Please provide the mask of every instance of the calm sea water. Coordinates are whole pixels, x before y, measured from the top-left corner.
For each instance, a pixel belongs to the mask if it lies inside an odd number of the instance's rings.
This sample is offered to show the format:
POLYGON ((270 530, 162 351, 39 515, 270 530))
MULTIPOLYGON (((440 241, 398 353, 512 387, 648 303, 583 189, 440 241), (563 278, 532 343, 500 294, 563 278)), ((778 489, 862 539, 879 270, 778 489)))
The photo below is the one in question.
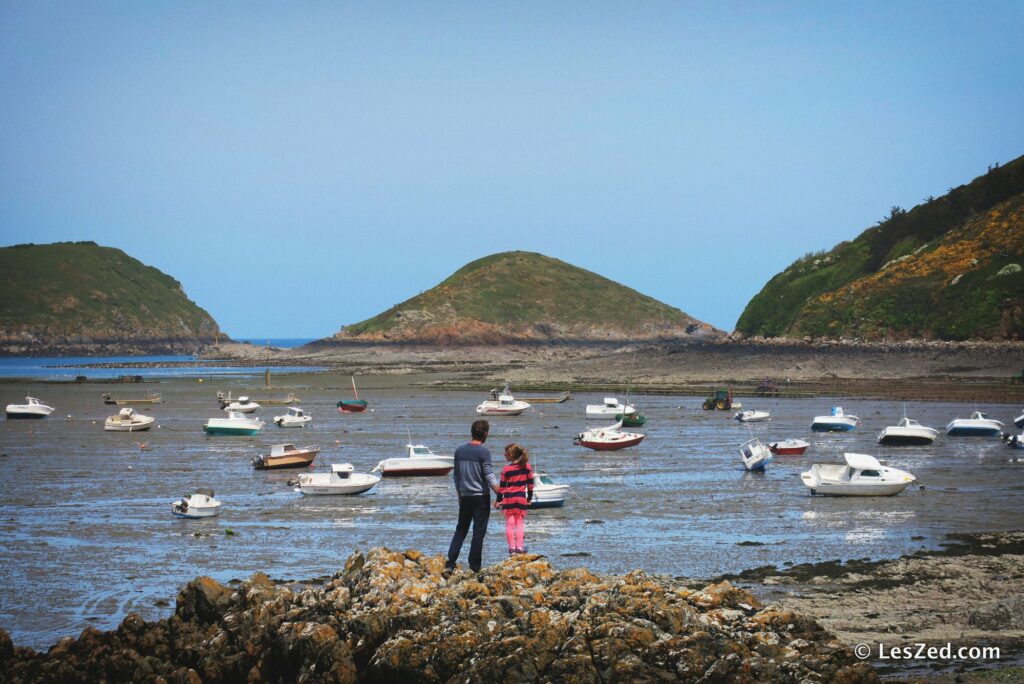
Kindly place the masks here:
MULTIPOLYGON (((100 402, 100 389, 83 385, 48 385, 40 396, 58 408, 47 421, 0 421, 0 549, 0 625, 11 632, 16 643, 43 647, 88 625, 111 629, 131 610, 151 619, 167 615, 179 587, 202 573, 224 582, 262 569, 277 578, 304 579, 335 572, 352 551, 382 545, 440 553, 447 549, 457 510, 450 478, 388 479, 359 497, 303 497, 285 484, 296 471, 258 472, 248 462, 272 443, 320 444, 323 463, 350 462, 366 473, 381 459, 402 454, 407 435, 445 454, 465 440, 480 394, 373 388, 372 377, 360 383, 360 395, 371 402, 372 413, 341 415, 334 408, 347 389, 294 388, 314 422, 309 429, 282 430, 271 425, 256 437, 205 437, 201 425, 219 412, 214 395, 217 388, 260 395, 253 379, 225 377, 218 383, 172 378, 158 386, 166 401, 152 409, 160 427, 147 434, 104 433, 101 421, 114 411, 100 402), (194 522, 171 517, 170 502, 199 485, 215 489, 225 508, 218 519, 194 522)), ((774 421, 752 427, 752 433, 766 439, 802 437, 813 443, 805 457, 777 457, 764 474, 744 473, 736 449, 751 433, 725 413, 701 411, 698 398, 637 396, 637 405, 648 415, 647 440, 637 448, 600 454, 572 445, 573 435, 596 422, 583 420, 584 404, 600 401, 600 395, 580 395, 565 404, 538 406, 519 418, 493 419, 489 445, 498 455, 506 442, 517 441, 531 449, 534 466, 572 487, 572 497, 564 508, 530 512, 527 521, 527 547, 549 556, 557 567, 587 566, 598 571, 624 572, 638 567, 656 573, 702 577, 764 565, 836 559, 893 557, 938 544, 947 533, 1024 528, 1024 469, 996 439, 944 438, 931 447, 876 447, 876 432, 901 417, 902 407, 892 402, 848 401, 843 407, 862 418, 864 426, 851 434, 810 434, 810 418, 828 412, 832 399, 745 400, 746 406, 771 410, 774 421), (917 475, 926 486, 888 498, 811 498, 798 477, 814 461, 840 461, 845 450, 869 453, 917 475)), ((907 404, 908 415, 937 428, 976 407, 942 403, 907 404)), ((502 519, 492 516, 484 561, 494 564, 506 555, 502 519)), ((20 400, 23 385, 0 382, 0 402, 20 400)), ((983 405, 995 417, 1010 422, 1020 406, 983 405)), ((270 406, 259 411, 265 420, 282 411, 270 406)))
MULTIPOLYGON (((143 375, 146 379, 179 377, 201 375, 251 375, 263 372, 263 368, 251 368, 220 366, 214 362, 197 359, 193 356, 126 356, 104 357, 0 357, 0 378, 67 379, 83 376, 92 379, 117 378, 123 375, 143 375), (115 363, 118 367, 106 368, 96 366, 115 363), (152 368, 152 364, 175 364, 152 368)), ((285 367, 288 372, 316 371, 321 369, 316 367, 285 367)))

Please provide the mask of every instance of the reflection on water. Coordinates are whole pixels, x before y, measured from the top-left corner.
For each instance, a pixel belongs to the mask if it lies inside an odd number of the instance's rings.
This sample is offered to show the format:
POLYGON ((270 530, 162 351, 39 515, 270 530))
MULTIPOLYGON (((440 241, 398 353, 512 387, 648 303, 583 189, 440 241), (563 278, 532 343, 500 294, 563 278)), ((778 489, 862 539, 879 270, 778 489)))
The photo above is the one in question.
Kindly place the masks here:
MULTIPOLYGON (((262 570, 279 579, 304 579, 335 573, 352 551, 382 545, 441 553, 448 547, 457 505, 449 478, 384 480, 375 490, 357 497, 303 497, 286 484, 295 471, 254 472, 249 459, 280 441, 323 446, 322 463, 349 461, 365 473, 383 458, 402 454, 408 436, 446 454, 466 439, 479 394, 402 390, 368 392, 372 413, 340 415, 333 406, 345 392, 302 389, 303 408, 315 418, 311 429, 281 430, 271 425, 256 437, 205 437, 200 426, 216 414, 215 389, 246 390, 243 379, 224 381, 224 388, 177 378, 159 385, 166 402, 151 408, 160 427, 144 434, 103 433, 101 421, 115 409, 102 405, 97 387, 54 384, 36 392, 58 409, 47 421, 0 421, 0 549, 0 625, 11 631, 17 643, 43 647, 90 624, 109 629, 132 609, 151 619, 166 615, 180 585, 201 573, 226 581, 262 570), (196 486, 212 487, 224 504, 220 518, 192 522, 170 516, 170 503, 196 486)), ((827 399, 746 399, 746 405, 772 411, 772 422, 742 427, 726 413, 700 411, 699 398, 639 397, 637 403, 649 419, 644 443, 626 451, 597 453, 571 445, 574 434, 596 423, 583 420, 584 405, 602 397, 582 395, 564 404, 539 406, 519 418, 493 419, 489 444, 496 453, 513 439, 530 447, 534 466, 573 488, 566 508, 530 512, 527 521, 527 545, 563 568, 582 564, 599 571, 625 572, 638 567, 654 573, 703 577, 762 565, 894 556, 938 543, 946 533, 1024 528, 1024 464, 1010 462, 1011 454, 994 439, 944 438, 932 447, 877 448, 876 432, 902 415, 901 404, 850 400, 843 406, 863 419, 863 427, 849 434, 811 434, 808 423, 835 403, 827 399), (846 450, 866 452, 914 473, 925 486, 890 498, 826 498, 809 496, 798 475, 814 461, 839 461, 846 450), (813 444, 805 456, 777 456, 764 474, 743 471, 737 448, 751 433, 764 439, 805 438, 813 444)), ((976 408, 934 403, 908 406, 910 416, 938 428, 976 408)), ((485 549, 485 564, 505 558, 502 515, 494 513, 485 549)), ((0 383, 0 402, 19 400, 25 386, 0 383)), ((1008 422, 1019 406, 977 406, 1008 422)), ((265 407, 259 414, 267 421, 282 408, 265 407)))

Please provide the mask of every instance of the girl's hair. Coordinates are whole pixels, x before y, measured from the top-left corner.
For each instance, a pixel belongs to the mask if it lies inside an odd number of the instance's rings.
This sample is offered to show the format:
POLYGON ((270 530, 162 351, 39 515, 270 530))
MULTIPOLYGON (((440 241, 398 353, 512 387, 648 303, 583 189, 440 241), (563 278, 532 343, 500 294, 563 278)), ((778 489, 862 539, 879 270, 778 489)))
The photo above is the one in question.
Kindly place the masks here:
POLYGON ((529 460, 529 455, 527 450, 516 443, 510 443, 505 448, 506 459, 520 466, 528 464, 529 460))

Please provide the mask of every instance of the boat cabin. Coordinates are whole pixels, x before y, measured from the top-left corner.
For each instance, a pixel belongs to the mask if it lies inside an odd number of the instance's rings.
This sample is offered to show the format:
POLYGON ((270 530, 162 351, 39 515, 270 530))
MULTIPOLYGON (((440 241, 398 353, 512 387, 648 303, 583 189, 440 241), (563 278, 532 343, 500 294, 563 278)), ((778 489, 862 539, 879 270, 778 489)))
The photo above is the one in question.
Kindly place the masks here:
POLYGON ((270 446, 270 457, 278 457, 286 455, 286 453, 296 451, 296 447, 292 444, 279 444, 270 446))
POLYGON ((620 405, 616 397, 604 397, 604 403, 605 407, 610 408, 616 408, 620 405))
POLYGON ((348 463, 339 464, 338 462, 331 465, 332 477, 339 479, 348 479, 354 471, 354 468, 352 464, 348 463))

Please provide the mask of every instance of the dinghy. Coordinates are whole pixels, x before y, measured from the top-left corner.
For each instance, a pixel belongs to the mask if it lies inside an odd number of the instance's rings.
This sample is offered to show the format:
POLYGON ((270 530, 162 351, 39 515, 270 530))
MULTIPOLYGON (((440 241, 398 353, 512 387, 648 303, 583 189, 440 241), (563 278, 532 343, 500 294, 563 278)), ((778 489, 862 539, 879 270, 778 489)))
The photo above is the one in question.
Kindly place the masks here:
POLYGON ((772 442, 768 445, 771 452, 776 455, 802 455, 810 445, 808 442, 798 439, 785 439, 787 440, 776 442, 772 442))
POLYGON ((309 446, 302 448, 298 448, 291 444, 279 444, 270 446, 270 454, 254 456, 252 463, 255 469, 277 469, 309 467, 320 453, 320 448, 316 446, 309 446))
POLYGON ((881 465, 873 456, 863 454, 844 453, 846 464, 813 464, 810 470, 801 473, 801 478, 812 494, 842 496, 890 496, 898 494, 915 481, 914 476, 905 471, 881 465))
POLYGON ((770 421, 770 412, 748 409, 737 412, 734 417, 737 421, 746 423, 770 421))

